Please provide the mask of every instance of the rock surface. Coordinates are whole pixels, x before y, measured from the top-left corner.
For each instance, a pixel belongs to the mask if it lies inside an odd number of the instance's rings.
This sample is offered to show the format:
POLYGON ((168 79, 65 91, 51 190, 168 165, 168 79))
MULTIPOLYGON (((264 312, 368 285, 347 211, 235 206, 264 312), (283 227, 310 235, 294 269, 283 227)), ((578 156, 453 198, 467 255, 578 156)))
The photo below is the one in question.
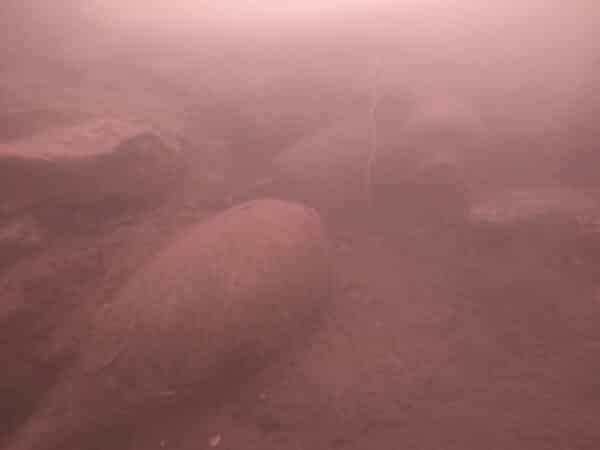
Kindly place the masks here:
POLYGON ((409 116, 404 127, 405 133, 413 135, 428 135, 432 133, 446 133, 463 134, 467 136, 474 135, 482 132, 485 128, 483 121, 477 112, 469 104, 451 96, 443 96, 439 97, 435 97, 418 102, 416 107, 409 116))
POLYGON ((348 212, 352 209, 365 205, 365 170, 369 153, 369 137, 368 118, 345 119, 335 123, 328 128, 303 139, 276 157, 274 161, 275 170, 283 185, 283 190, 294 198, 302 200, 323 211, 330 213, 348 212))
MULTIPOLYGON (((444 216, 441 220, 454 222, 464 220, 468 206, 467 188, 463 179, 463 168, 476 151, 485 133, 485 126, 476 112, 463 102, 452 98, 435 98, 428 101, 422 101, 402 115, 400 106, 396 118, 386 116, 378 119, 376 153, 371 168, 371 187, 373 205, 384 219, 395 212, 404 217, 413 217, 423 211, 427 221, 436 220, 435 215, 444 216)), ((336 122, 330 127, 302 140, 275 158, 274 164, 280 185, 276 190, 288 193, 328 213, 355 212, 361 208, 365 214, 369 209, 367 197, 367 165, 372 149, 372 123, 367 115, 336 122)))
POLYGON ((222 394, 262 367, 281 350, 288 347, 296 334, 306 329, 332 291, 332 252, 317 212, 300 205, 274 200, 259 200, 235 207, 193 228, 173 242, 133 277, 115 299, 94 315, 90 341, 72 368, 65 372, 39 408, 18 432, 8 449, 113 448, 110 439, 120 436, 118 430, 150 423, 156 413, 175 405, 182 406, 193 400, 207 400, 217 393, 222 394))
POLYGON ((59 126, 70 126, 84 120, 88 115, 76 112, 62 111, 50 109, 35 109, 31 110, 17 109, 0 111, 0 143, 9 143, 41 133, 51 128, 59 126))
POLYGON ((20 140, 0 145, 0 214, 8 215, 50 205, 72 206, 106 202, 126 203, 145 200, 163 194, 177 179, 177 175, 181 169, 181 161, 176 148, 169 147, 160 136, 138 124, 113 119, 95 118, 74 126, 56 127, 20 140))
POLYGON ((470 197, 467 175, 469 165, 480 148, 485 132, 485 127, 481 119, 473 109, 458 99, 443 96, 419 101, 399 129, 390 146, 383 143, 374 166, 374 189, 377 214, 391 229, 404 222, 419 227, 425 224, 446 227, 464 223, 468 216, 470 197))
POLYGON ((551 186, 525 189, 514 189, 506 190, 484 197, 474 204, 471 210, 471 215, 474 220, 486 223, 505 225, 528 222, 543 221, 551 217, 562 217, 567 220, 600 230, 600 217, 599 202, 597 198, 589 192, 576 189, 551 186))

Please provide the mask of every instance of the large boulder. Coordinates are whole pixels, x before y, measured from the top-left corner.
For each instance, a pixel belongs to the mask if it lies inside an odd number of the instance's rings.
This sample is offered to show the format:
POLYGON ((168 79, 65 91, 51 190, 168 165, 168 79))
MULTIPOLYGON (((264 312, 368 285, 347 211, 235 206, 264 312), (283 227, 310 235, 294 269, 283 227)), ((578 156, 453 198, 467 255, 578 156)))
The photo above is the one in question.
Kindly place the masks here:
POLYGON ((478 113, 467 103, 451 96, 442 96, 418 101, 404 123, 399 125, 399 132, 394 142, 390 145, 385 146, 380 155, 381 166, 396 166, 411 171, 433 164, 449 164, 460 168, 471 158, 476 156, 486 132, 486 128, 484 122, 478 113))
POLYGON ((597 277, 594 269, 586 269, 597 267, 600 256, 600 202, 593 192, 553 185, 508 189, 483 195, 473 203, 470 213, 471 221, 475 226, 471 228, 470 238, 473 245, 486 251, 497 250, 510 253, 521 247, 527 247, 538 258, 543 257, 548 264, 559 264, 562 270, 574 269, 577 276, 588 276, 597 277))
POLYGON ((485 135, 484 123, 475 111, 465 103, 451 97, 435 97, 418 102, 401 126, 394 140, 384 144, 379 152, 374 170, 374 191, 378 215, 393 227, 397 226, 398 220, 416 226, 431 225, 452 226, 462 224, 468 217, 470 197, 466 175, 470 161, 475 157, 485 135))
POLYGON ((479 114, 466 102, 451 96, 442 96, 420 101, 407 119, 404 129, 407 135, 427 137, 433 135, 449 136, 453 135, 457 136, 461 135, 467 138, 480 133, 485 129, 484 124, 479 114))
POLYGON ((276 177, 279 181, 278 190, 288 196, 308 203, 323 212, 336 215, 343 212, 355 213, 358 206, 364 208, 366 204, 365 191, 365 172, 370 149, 369 142, 370 135, 368 117, 358 117, 338 121, 322 131, 306 137, 276 157, 274 163, 276 177))
POLYGON ((72 126, 56 127, 13 142, 0 144, 0 214, 10 215, 47 207, 51 205, 66 207, 100 204, 110 204, 117 205, 151 200, 164 194, 176 181, 182 165, 176 149, 166 143, 163 138, 140 124, 114 119, 95 118, 72 126))
POLYGON ((395 229, 401 221, 419 226, 423 224, 462 224, 468 216, 469 192, 464 174, 466 163, 475 151, 484 133, 483 123, 472 110, 459 101, 442 99, 418 105, 408 114, 409 103, 398 100, 387 106, 378 116, 375 124, 377 131, 376 149, 373 148, 373 123, 368 115, 359 115, 337 121, 324 130, 306 137, 274 158, 274 175, 272 180, 253 186, 254 195, 268 193, 304 201, 330 217, 361 218, 367 214, 395 229))
POLYGON ((331 251, 327 237, 317 213, 301 205, 275 200, 257 200, 228 210, 195 227, 176 239, 135 275, 115 298, 93 314, 90 338, 71 368, 65 371, 37 410, 16 434, 6 449, 55 450, 67 448, 110 449, 122 431, 135 425, 147 426, 161 414, 170 414, 170 409, 208 400, 223 393, 262 367, 279 352, 288 347, 297 333, 305 331, 331 292, 333 279, 331 251))
POLYGON ((101 232, 72 235, 42 249, 38 248, 47 238, 37 222, 27 216, 16 217, 0 229, 0 365, 4 368, 0 380, 0 449, 4 438, 29 415, 68 364, 77 355, 89 327, 89 312, 114 297, 132 275, 163 247, 164 243, 184 227, 205 219, 208 213, 201 211, 193 215, 187 209, 178 213, 169 206, 156 214, 144 215, 143 220, 130 220, 103 227, 101 232), (19 251, 28 257, 16 258, 19 251))

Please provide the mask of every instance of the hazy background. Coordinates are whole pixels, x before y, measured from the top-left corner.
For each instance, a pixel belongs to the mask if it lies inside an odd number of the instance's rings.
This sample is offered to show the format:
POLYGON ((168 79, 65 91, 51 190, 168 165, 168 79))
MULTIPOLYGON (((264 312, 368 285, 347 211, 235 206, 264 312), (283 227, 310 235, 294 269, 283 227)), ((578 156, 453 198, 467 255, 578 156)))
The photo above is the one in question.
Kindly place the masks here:
POLYGON ((26 53, 42 55, 48 64, 59 65, 58 61, 88 74, 122 70, 134 65, 145 74, 184 91, 201 90, 256 95, 257 91, 273 88, 278 75, 294 73, 307 81, 316 74, 339 84, 342 79, 349 92, 366 89, 369 69, 377 55, 381 58, 382 83, 416 93, 449 92, 473 99, 486 112, 507 127, 534 129, 555 125, 576 94, 578 87, 591 77, 594 66, 600 58, 600 4, 589 0, 570 2, 551 0, 502 1, 434 0, 370 1, 353 0, 286 2, 270 0, 239 2, 232 1, 150 0, 68 2, 34 2, 6 2, 2 31, 2 71, 10 71, 26 53))

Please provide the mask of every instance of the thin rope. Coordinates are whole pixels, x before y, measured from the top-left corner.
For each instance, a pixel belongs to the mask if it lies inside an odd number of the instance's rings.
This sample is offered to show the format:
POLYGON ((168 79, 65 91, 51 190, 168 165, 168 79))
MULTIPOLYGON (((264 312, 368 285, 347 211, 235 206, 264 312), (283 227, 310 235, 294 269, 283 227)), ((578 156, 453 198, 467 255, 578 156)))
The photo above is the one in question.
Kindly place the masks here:
POLYGON ((371 103, 369 112, 370 146, 369 154, 366 165, 365 186, 368 208, 371 213, 373 212, 372 172, 376 162, 378 142, 377 125, 376 114, 379 97, 378 86, 380 59, 376 58, 372 72, 371 85, 371 103))

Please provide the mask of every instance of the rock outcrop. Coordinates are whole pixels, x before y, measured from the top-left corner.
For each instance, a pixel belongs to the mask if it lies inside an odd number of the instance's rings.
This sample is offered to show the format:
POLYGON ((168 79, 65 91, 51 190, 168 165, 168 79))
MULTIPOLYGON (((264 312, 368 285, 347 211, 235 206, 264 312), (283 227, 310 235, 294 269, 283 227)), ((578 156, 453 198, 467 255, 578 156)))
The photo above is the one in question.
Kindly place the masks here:
POLYGON ((275 200, 257 200, 228 210, 193 228, 175 240, 132 278, 117 297, 93 316, 90 342, 82 348, 81 357, 61 377, 37 410, 18 432, 8 449, 54 450, 66 448, 112 448, 111 440, 133 426, 146 426, 171 407, 204 402, 225 392, 265 365, 282 350, 288 347, 299 333, 305 332, 331 293, 333 280, 331 251, 325 231, 316 212, 301 205, 275 200))

